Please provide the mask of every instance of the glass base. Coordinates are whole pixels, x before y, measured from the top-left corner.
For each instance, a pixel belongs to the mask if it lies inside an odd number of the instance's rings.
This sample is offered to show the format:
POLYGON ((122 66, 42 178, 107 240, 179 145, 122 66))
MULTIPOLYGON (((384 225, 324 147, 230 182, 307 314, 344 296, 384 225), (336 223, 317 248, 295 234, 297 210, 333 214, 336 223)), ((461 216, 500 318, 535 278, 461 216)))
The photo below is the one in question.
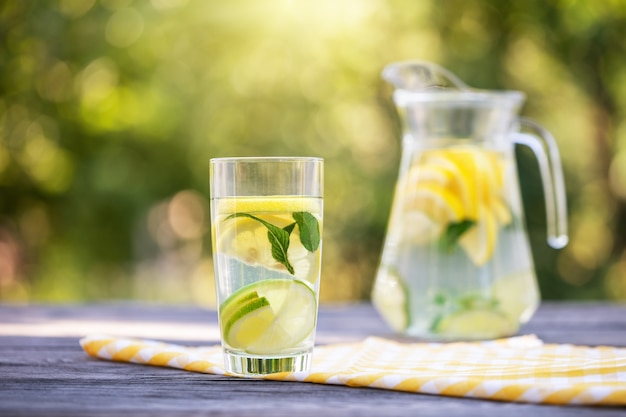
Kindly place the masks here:
POLYGON ((277 356, 269 356, 253 355, 227 350, 224 351, 224 359, 226 370, 231 373, 242 376, 262 376, 267 374, 283 372, 294 372, 309 371, 311 367, 312 357, 312 351, 308 351, 285 355, 277 356))

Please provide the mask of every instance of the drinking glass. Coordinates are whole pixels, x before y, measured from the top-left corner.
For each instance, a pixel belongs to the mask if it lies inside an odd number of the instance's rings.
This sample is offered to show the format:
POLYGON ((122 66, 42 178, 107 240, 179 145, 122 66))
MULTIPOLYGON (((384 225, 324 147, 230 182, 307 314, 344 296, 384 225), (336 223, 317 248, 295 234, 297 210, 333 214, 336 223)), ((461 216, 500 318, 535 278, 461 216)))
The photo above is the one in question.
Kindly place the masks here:
POLYGON ((268 373, 305 371, 310 369, 317 319, 321 265, 323 206, 323 159, 310 157, 244 157, 238 158, 215 158, 210 160, 210 187, 213 255, 221 337, 226 369, 230 373, 247 376, 263 375, 268 373))

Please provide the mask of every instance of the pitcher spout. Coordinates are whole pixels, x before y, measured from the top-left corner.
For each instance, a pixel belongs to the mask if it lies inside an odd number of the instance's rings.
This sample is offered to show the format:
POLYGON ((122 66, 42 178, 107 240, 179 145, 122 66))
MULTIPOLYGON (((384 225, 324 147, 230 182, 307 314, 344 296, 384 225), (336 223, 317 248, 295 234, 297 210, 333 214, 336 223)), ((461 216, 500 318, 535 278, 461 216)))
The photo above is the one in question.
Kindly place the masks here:
POLYGON ((388 65, 383 69, 382 78, 391 84, 397 89, 413 91, 424 91, 441 89, 465 91, 473 90, 468 86, 455 75, 439 65, 425 61, 417 61, 413 60, 393 63, 388 65))
POLYGON ((482 108, 486 106, 495 109, 501 109, 516 115, 526 96, 521 91, 507 90, 498 91, 477 89, 467 85, 454 74, 446 69, 436 64, 424 61, 406 61, 389 64, 383 69, 382 78, 391 84, 395 89, 393 96, 395 104, 400 108, 410 106, 414 104, 433 103, 445 103, 450 107, 460 107, 472 108, 476 106, 482 108))

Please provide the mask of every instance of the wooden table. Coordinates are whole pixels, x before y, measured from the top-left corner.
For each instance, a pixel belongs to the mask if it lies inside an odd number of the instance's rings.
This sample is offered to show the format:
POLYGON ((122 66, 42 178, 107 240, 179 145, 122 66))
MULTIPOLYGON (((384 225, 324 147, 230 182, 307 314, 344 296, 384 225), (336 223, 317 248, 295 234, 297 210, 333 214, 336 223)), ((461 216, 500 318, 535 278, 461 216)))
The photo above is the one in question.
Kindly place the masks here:
MULTIPOLYGON (((80 306, 31 306, 25 307, 0 305, 0 416, 116 416, 125 415, 176 416, 180 415, 289 416, 460 416, 626 416, 626 410, 617 408, 570 407, 510 403, 414 394, 375 389, 300 383, 253 380, 194 373, 171 369, 110 362, 87 357, 78 344, 79 337, 98 332, 159 339, 192 345, 202 345, 219 343, 216 312, 203 309, 131 304, 105 304, 80 306)), ((522 333, 534 333, 547 342, 626 346, 626 306, 596 303, 544 303, 530 323, 522 329, 522 333)), ((367 335, 392 337, 370 304, 322 306, 318 323, 318 343, 362 340, 367 335)))

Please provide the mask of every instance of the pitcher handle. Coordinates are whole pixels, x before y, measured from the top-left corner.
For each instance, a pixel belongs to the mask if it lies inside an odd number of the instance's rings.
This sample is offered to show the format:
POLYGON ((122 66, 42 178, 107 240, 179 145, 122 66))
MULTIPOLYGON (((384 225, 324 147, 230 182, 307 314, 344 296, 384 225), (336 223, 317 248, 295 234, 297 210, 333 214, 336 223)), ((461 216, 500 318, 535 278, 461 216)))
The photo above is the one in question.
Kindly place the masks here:
POLYGON ((560 249, 567 245, 568 241, 567 216, 567 207, 563 175, 559 151, 555 139, 549 131, 534 121, 520 117, 519 121, 521 126, 530 130, 535 134, 526 134, 522 133, 516 134, 514 139, 515 143, 527 146, 532 150, 537 159, 542 181, 545 197, 547 224, 547 241, 550 246, 556 249, 560 249))

